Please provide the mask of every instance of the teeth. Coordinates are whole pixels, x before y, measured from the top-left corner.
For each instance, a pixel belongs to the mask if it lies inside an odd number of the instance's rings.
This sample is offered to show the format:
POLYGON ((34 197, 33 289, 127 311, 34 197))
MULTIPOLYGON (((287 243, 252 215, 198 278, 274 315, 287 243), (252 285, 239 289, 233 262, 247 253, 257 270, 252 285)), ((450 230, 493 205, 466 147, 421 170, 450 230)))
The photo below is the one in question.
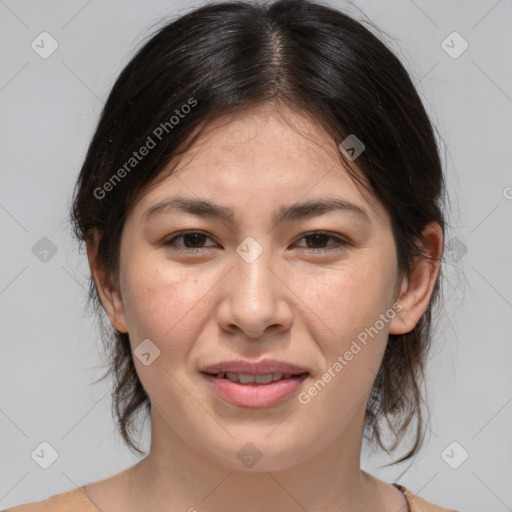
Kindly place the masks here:
POLYGON ((273 381, 273 375, 271 374, 267 374, 265 375, 259 375, 255 376, 255 382, 261 384, 267 384, 273 381))
POLYGON ((216 378, 226 378, 232 382, 246 384, 250 383, 267 384, 271 382, 279 381, 284 378, 288 378, 292 377, 292 374, 274 373, 265 374, 261 375, 239 374, 234 373, 230 372, 220 372, 216 374, 216 378))
POLYGON ((237 377, 238 381, 243 384, 252 383, 253 383, 256 381, 256 377, 255 375, 243 374, 238 374, 237 377))

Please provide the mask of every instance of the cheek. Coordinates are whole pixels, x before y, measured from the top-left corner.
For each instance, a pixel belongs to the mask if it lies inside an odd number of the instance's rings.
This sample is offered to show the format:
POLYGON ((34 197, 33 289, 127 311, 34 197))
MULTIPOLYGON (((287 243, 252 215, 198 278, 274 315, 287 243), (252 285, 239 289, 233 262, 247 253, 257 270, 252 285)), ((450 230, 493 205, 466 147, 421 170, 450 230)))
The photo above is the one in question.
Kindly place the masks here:
POLYGON ((376 323, 387 310, 393 282, 382 267, 369 265, 365 266, 362 263, 346 272, 331 272, 321 280, 303 281, 303 289, 306 295, 304 301, 311 310, 315 319, 310 325, 319 326, 311 333, 324 357, 324 367, 300 397, 308 412, 313 417, 322 418, 329 417, 332 436, 336 435, 341 425, 346 425, 366 407, 366 402, 380 365, 386 344, 389 322, 382 328, 375 330, 376 323))
POLYGON ((389 306, 389 300, 394 282, 382 267, 361 262, 339 271, 331 271, 320 278, 316 276, 302 278, 301 285, 297 284, 298 290, 303 289, 301 298, 306 306, 316 317, 321 330, 322 337, 333 350, 341 350, 367 328, 374 325, 380 314, 384 313, 389 306))
POLYGON ((126 319, 131 341, 134 344, 148 338, 155 342, 161 350, 173 344, 173 340, 177 340, 176 344, 183 345, 177 341, 188 339, 185 330, 194 324, 194 319, 201 310, 201 298, 205 293, 205 282, 191 276, 189 271, 186 275, 178 269, 163 270, 156 265, 145 265, 142 271, 128 273, 124 282, 126 294, 124 300, 126 319))

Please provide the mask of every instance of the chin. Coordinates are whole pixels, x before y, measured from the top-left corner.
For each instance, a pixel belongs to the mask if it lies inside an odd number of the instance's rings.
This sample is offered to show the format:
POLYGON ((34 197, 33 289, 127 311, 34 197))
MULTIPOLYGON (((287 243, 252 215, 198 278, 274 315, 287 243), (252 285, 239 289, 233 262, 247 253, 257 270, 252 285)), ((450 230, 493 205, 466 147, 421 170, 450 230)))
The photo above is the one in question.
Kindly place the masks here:
MULTIPOLYGON (((232 471, 262 472, 286 470, 305 461, 308 457, 303 443, 291 442, 288 446, 277 434, 273 440, 268 435, 273 429, 268 430, 258 435, 235 436, 229 439, 228 444, 213 451, 215 462, 232 471), (301 448, 300 452, 296 449, 299 445, 301 448)), ((288 435, 284 437, 292 441, 292 436, 288 435)), ((311 456, 315 450, 311 448, 311 456)))

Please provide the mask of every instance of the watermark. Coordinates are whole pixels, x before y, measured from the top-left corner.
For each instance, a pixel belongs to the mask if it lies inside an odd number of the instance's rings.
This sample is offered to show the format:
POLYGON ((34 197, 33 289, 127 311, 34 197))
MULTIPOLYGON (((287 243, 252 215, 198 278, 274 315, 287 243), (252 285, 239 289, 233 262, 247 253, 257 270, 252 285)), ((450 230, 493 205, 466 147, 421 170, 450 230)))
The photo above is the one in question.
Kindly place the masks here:
POLYGON ((57 41, 52 37, 52 35, 45 31, 43 31, 33 40, 31 44, 31 48, 43 59, 47 59, 58 49, 59 45, 57 41))
POLYGON ((309 403, 313 397, 317 396, 333 378, 342 371, 356 355, 361 352, 362 348, 367 345, 369 336, 373 339, 395 316, 402 308, 401 304, 395 302, 392 307, 380 316, 373 326, 366 328, 357 335, 357 340, 353 340, 349 349, 342 355, 338 355, 336 360, 322 375, 314 384, 305 391, 301 392, 298 396, 298 400, 301 404, 305 405, 309 403))
POLYGON ((94 190, 93 194, 95 198, 101 200, 119 184, 122 179, 144 159, 157 144, 179 124, 180 120, 184 118, 197 104, 197 100, 190 97, 186 104, 175 110, 176 115, 172 115, 169 120, 161 123, 154 129, 143 144, 137 151, 133 151, 132 156, 106 181, 102 187, 98 187, 94 190))
POLYGON ((441 47, 452 59, 456 59, 460 57, 467 49, 469 45, 467 41, 461 34, 456 31, 452 31, 441 43, 441 47))
POLYGON ((457 469, 469 458, 469 454, 461 444, 456 441, 453 441, 445 448, 441 454, 441 458, 453 469, 457 469))
POLYGON ((238 451, 236 455, 239 460, 246 466, 250 468, 256 464, 261 458, 263 454, 261 452, 252 442, 248 442, 238 451))
POLYGON ((42 263, 46 263, 52 259, 58 251, 57 247, 48 237, 44 236, 32 247, 32 252, 42 263))
POLYGON ((161 352, 157 345, 149 339, 144 339, 133 351, 134 355, 146 366, 150 365, 159 357, 161 352))
POLYGON ((508 200, 512 200, 512 186, 508 186, 503 189, 503 196, 508 200))
POLYGON ((458 262, 468 251, 466 245, 460 240, 455 236, 448 241, 446 245, 447 253, 448 257, 454 262, 458 262))
POLYGON ((55 448, 47 441, 43 441, 31 452, 31 456, 34 461, 43 469, 47 469, 56 461, 59 456, 59 454, 55 448))
POLYGON ((251 263, 255 261, 263 251, 263 249, 259 243, 251 236, 250 236, 245 239, 237 246, 236 251, 247 263, 251 263))
POLYGON ((354 161, 365 149, 364 143, 354 134, 351 134, 339 144, 338 148, 350 161, 354 161))

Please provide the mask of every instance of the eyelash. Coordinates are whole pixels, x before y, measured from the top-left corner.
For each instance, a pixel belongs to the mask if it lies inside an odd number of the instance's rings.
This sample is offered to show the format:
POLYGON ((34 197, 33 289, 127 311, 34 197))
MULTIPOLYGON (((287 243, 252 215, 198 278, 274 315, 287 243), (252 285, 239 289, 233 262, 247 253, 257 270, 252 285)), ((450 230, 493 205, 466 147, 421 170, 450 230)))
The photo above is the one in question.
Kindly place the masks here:
MULTIPOLYGON (((309 249, 314 253, 325 253, 342 250, 349 243, 339 237, 323 231, 315 231, 304 235, 299 239, 301 239, 317 235, 325 236, 337 240, 337 245, 339 246, 329 249, 321 248, 309 249)), ((175 241, 182 239, 187 235, 197 234, 207 238, 212 238, 205 233, 198 231, 185 231, 177 234, 163 243, 163 245, 171 247, 175 241)), ((179 248, 173 247, 176 251, 184 253, 190 253, 198 254, 205 252, 209 248, 179 248)))

